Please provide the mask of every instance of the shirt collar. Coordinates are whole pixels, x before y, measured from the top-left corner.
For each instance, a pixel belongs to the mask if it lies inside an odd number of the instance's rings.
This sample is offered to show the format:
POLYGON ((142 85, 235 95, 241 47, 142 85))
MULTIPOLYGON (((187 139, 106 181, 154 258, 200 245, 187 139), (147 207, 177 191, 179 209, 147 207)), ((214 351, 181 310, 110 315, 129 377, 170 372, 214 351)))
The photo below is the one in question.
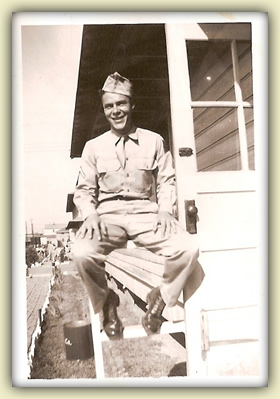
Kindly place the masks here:
MULTIPOLYGON (((134 142, 138 141, 138 128, 136 128, 135 132, 130 133, 126 136, 128 137, 134 141, 134 142)), ((115 144, 117 144, 122 136, 119 136, 112 132, 111 133, 114 140, 115 144)))

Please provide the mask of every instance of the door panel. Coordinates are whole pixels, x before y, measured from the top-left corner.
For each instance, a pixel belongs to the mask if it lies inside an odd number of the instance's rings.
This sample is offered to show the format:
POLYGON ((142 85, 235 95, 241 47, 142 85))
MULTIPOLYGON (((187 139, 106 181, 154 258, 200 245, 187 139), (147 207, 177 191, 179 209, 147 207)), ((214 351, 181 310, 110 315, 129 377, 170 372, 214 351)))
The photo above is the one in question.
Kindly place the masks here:
POLYGON ((202 251, 225 250, 236 248, 251 248, 256 246, 256 239, 255 235, 256 231, 255 196, 255 192, 220 192, 218 193, 206 193, 197 195, 196 205, 199 210, 199 219, 197 226, 199 237, 199 241, 202 251))
POLYGON ((260 272, 256 267, 256 252, 254 248, 251 249, 245 249, 217 252, 217 251, 201 253, 200 260, 206 275, 205 279, 205 283, 200 293, 201 299, 201 305, 204 310, 211 309, 241 308, 245 306, 252 306, 257 304, 260 294, 258 289, 260 282, 260 272), (216 305, 219 301, 219 306, 216 305))

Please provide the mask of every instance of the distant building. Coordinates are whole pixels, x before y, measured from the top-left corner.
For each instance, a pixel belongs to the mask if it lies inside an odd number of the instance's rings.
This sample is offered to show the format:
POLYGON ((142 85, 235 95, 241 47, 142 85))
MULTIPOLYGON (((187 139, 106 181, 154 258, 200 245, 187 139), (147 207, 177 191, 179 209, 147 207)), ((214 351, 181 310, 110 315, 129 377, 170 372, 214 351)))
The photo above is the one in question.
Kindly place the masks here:
POLYGON ((44 238, 42 244, 52 243, 56 246, 65 246, 69 237, 69 233, 66 229, 66 228, 65 224, 46 224, 44 228, 44 230, 43 234, 44 238))
POLYGON ((42 234, 36 233, 32 234, 26 234, 25 239, 26 246, 31 245, 41 245, 42 243, 42 234))

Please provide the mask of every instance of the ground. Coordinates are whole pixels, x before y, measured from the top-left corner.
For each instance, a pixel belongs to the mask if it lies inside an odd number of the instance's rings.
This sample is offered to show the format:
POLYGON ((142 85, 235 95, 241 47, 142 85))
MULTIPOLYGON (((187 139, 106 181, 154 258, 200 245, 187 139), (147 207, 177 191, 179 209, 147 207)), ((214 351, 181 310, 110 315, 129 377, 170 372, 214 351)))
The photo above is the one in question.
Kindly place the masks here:
MULTIPOLYGON (((68 360, 66 354, 64 330, 64 325, 70 321, 84 320, 90 323, 88 301, 88 297, 82 282, 77 273, 66 273, 58 277, 51 293, 49 305, 33 361, 31 379, 76 379, 81 378, 92 379, 96 377, 95 372, 94 359, 90 358, 86 360, 68 360)), ((156 336, 103 342, 105 376, 113 378, 122 377, 128 378, 133 377, 173 377, 185 375, 185 348, 168 335, 154 335, 156 336)), ((127 291, 123 292, 118 290, 121 302, 118 312, 124 325, 140 324, 143 310, 136 305, 127 291)))

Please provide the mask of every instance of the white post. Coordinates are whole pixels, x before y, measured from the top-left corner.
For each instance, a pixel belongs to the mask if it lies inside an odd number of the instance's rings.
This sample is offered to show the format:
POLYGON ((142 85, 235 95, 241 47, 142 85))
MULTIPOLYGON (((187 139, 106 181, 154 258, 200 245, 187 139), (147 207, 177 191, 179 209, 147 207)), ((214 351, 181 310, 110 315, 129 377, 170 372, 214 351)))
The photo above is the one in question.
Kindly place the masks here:
POLYGON ((101 379, 105 378, 104 368, 103 355, 101 336, 100 327, 100 317, 99 313, 95 314, 90 299, 89 301, 90 315, 91 321, 91 325, 93 342, 94 356, 96 373, 96 377, 97 379, 101 379))

